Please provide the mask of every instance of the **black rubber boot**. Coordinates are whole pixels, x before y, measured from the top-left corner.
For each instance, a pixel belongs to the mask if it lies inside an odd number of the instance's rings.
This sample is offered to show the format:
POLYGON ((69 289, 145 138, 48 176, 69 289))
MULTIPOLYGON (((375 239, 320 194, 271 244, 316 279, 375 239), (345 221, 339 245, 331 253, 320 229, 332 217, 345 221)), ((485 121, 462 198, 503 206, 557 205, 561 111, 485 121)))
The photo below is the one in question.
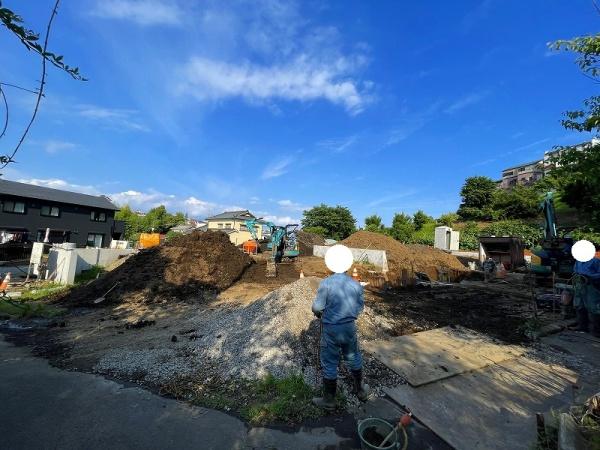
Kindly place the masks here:
POLYGON ((588 326, 589 321, 587 309, 583 308, 577 308, 576 311, 576 315, 577 323, 576 327, 573 328, 573 330, 587 332, 589 327, 588 326))
POLYGON ((335 398, 337 386, 337 379, 332 380, 323 378, 323 397, 316 397, 312 399, 312 403, 316 406, 330 411, 335 409, 335 398))
POLYGON ((591 317, 592 327, 591 334, 595 337, 600 338, 600 314, 592 314, 591 317))
POLYGON ((369 386, 363 382, 362 369, 358 369, 360 370, 355 370, 351 371, 352 376, 353 380, 353 388, 352 393, 356 395, 359 399, 364 402, 368 399, 369 391, 369 386))

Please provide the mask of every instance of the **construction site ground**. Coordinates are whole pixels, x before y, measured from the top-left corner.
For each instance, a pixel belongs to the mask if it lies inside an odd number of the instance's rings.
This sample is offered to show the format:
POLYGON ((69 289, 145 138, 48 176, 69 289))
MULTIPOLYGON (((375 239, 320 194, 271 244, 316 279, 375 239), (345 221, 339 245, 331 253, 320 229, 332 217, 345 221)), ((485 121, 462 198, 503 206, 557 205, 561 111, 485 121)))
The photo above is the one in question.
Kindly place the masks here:
MULTIPOLYGON (((238 266, 248 265, 234 283, 219 292, 197 285, 203 292, 196 302, 193 297, 177 298, 182 289, 176 284, 184 275, 172 273, 170 285, 130 293, 124 286, 117 300, 95 305, 92 300, 112 282, 103 281, 102 289, 95 289, 92 282, 88 291, 80 290, 77 298, 91 291, 85 302, 69 302, 69 314, 57 319, 24 323, 4 321, 0 329, 11 343, 30 346, 34 355, 46 358, 56 368, 88 373, 143 387, 155 393, 200 406, 214 408, 239 418, 245 418, 240 410, 255 400, 248 379, 272 372, 281 376, 300 370, 305 382, 314 387, 319 375, 315 373, 317 353, 318 322, 311 316, 310 305, 320 279, 328 275, 323 259, 307 256, 280 264, 277 278, 265 278, 266 257, 259 254, 250 265, 240 259, 238 266)), ((539 359, 568 367, 576 372, 584 366, 589 378, 597 374, 584 364, 583 357, 554 350, 531 339, 546 325, 561 321, 559 311, 539 310, 535 319, 531 288, 523 275, 511 274, 504 280, 488 283, 467 277, 460 269, 460 282, 435 284, 431 287, 400 288, 391 284, 377 285, 383 275, 370 266, 358 264, 362 279, 377 281, 365 288, 365 310, 358 321, 359 337, 365 343, 447 326, 462 326, 486 335, 500 343, 525 345, 539 359)), ((331 415, 298 423, 268 423, 296 433, 304 427, 330 427, 337 436, 334 443, 320 444, 356 448, 355 420, 364 415, 375 401, 383 417, 382 405, 388 404, 387 414, 393 416, 395 407, 381 399, 388 389, 406 384, 405 379, 365 351, 365 377, 373 389, 373 400, 364 406, 350 394, 347 374, 342 370, 339 381, 347 403, 331 415)), ((448 448, 443 442, 422 427, 409 448, 448 448)), ((147 274, 149 284, 154 275, 147 274)))

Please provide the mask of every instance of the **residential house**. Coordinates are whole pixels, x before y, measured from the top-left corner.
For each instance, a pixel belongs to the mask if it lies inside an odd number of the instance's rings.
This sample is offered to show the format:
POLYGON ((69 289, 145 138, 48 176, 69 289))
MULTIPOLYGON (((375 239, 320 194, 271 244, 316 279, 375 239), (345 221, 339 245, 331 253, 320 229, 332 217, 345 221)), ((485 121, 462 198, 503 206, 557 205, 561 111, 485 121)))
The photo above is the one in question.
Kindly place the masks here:
MULTIPOLYGON (((207 218, 208 230, 217 230, 222 231, 228 234, 231 242, 236 245, 240 245, 253 238, 252 234, 248 231, 245 221, 251 219, 256 219, 256 217, 247 210, 242 210, 240 211, 227 211, 217 215, 207 218)), ((259 240, 262 239, 262 225, 255 225, 255 232, 259 240)))
POLYGON ((527 186, 544 177, 544 165, 542 160, 537 160, 507 168, 502 171, 502 178, 500 182, 499 187, 506 190, 511 189, 517 185, 523 185, 527 186))
POLYGON ((0 180, 0 236, 4 236, 2 241, 41 242, 47 238, 50 243, 72 242, 79 247, 109 247, 112 239, 120 239, 124 231, 124 223, 113 218, 118 209, 107 196, 96 196, 49 188, 5 180, 0 180))

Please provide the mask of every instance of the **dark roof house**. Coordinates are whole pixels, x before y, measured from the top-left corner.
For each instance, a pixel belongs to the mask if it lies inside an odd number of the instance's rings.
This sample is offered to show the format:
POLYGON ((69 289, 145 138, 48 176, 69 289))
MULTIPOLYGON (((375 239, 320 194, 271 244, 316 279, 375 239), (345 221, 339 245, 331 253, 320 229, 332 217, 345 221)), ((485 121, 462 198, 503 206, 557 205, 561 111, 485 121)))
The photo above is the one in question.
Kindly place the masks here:
POLYGON ((222 220, 226 219, 233 220, 244 220, 257 218, 247 210, 241 210, 237 211, 227 211, 217 215, 206 218, 207 221, 212 220, 222 220))

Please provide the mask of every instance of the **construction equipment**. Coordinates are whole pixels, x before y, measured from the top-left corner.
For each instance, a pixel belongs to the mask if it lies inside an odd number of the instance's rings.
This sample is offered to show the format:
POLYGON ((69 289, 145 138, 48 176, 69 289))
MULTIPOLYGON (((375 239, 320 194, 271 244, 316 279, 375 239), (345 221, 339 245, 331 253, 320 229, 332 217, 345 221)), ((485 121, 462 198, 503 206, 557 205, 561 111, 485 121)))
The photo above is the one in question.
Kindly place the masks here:
POLYGON ((544 237, 541 243, 541 248, 535 249, 531 252, 541 258, 541 264, 530 264, 531 271, 537 274, 549 274, 554 273, 560 275, 569 277, 572 273, 574 261, 570 251, 573 244, 573 239, 569 237, 560 237, 557 230, 556 216, 552 192, 547 192, 543 201, 540 205, 540 209, 543 211, 545 224, 544 231, 544 237))
POLYGON ((280 226, 268 221, 264 221, 260 219, 249 219, 245 221, 245 225, 255 241, 258 243, 258 236, 255 228, 256 224, 265 226, 269 229, 270 239, 267 245, 268 250, 270 250, 271 254, 267 262, 266 277, 277 277, 277 264, 281 263, 284 259, 290 260, 296 258, 299 254, 298 244, 296 235, 299 227, 298 223, 284 226, 280 226))

